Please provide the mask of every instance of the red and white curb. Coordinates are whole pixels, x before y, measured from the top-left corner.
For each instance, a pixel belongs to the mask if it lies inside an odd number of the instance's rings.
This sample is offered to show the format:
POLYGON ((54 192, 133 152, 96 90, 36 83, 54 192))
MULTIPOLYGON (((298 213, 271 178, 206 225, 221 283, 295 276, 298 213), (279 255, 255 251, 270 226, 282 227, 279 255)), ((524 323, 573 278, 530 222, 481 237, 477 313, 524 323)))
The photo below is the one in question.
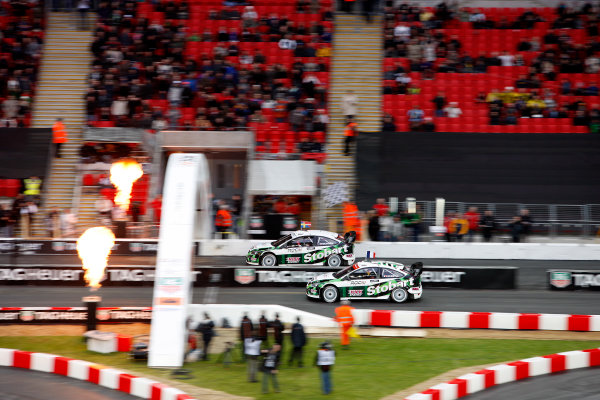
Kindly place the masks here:
POLYGON ((425 391, 408 396, 403 400, 454 400, 486 389, 494 386, 527 378, 574 369, 600 366, 600 348, 586 350, 566 352, 530 358, 490 367, 476 372, 463 375, 450 381, 433 386, 425 391))
POLYGON ((483 312, 454 312, 432 311, 366 310, 354 309, 355 324, 388 327, 423 328, 481 329, 520 330, 578 331, 600 331, 600 315, 539 314, 531 313, 505 313, 483 312))
POLYGON ((195 400, 192 396, 186 394, 182 391, 150 379, 135 376, 122 371, 98 364, 59 356, 51 354, 31 352, 4 348, 0 348, 0 366, 19 368, 51 373, 90 382, 108 388, 121 391, 143 399, 156 400, 195 400))

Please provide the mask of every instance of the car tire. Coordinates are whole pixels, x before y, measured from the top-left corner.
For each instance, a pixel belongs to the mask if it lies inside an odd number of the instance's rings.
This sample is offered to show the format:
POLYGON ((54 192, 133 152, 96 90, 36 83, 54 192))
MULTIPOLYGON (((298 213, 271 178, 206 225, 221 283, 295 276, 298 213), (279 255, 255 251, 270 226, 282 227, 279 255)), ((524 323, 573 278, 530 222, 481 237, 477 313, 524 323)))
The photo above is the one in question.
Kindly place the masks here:
POLYGON ((277 263, 275 255, 271 253, 268 253, 264 255, 261 258, 260 262, 261 266, 270 267, 274 267, 277 263))
POLYGON ((329 285, 324 288, 321 293, 321 298, 327 303, 333 303, 339 300, 339 292, 337 288, 331 285, 329 285))
POLYGON ((405 289, 401 288, 398 288, 391 292, 390 298, 393 302, 400 303, 401 303, 405 302, 408 298, 409 297, 408 293, 405 289))
POLYGON ((331 267, 340 267, 342 263, 342 260, 340 256, 336 254, 332 255, 327 259, 327 265, 331 267))

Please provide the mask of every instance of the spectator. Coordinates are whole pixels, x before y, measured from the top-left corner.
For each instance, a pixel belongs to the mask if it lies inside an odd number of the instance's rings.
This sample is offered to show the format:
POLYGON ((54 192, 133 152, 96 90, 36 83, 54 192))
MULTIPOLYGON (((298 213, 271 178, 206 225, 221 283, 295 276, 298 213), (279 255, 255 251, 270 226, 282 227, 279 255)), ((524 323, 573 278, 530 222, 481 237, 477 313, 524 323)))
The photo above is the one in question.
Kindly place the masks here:
POLYGON ((484 214, 479 223, 479 228, 482 233, 482 237, 485 242, 490 242, 494 233, 496 229, 496 224, 494 216, 491 210, 485 210, 484 214))
POLYGON ((342 99, 342 110, 343 114, 346 118, 347 122, 348 122, 356 116, 357 112, 358 102, 358 98, 351 89, 345 93, 342 99))
POLYGON ((249 318, 247 314, 245 313, 242 318, 240 325, 240 338, 242 349, 242 354, 245 360, 246 358, 246 353, 245 340, 252 337, 256 335, 252 322, 249 318))
POLYGON ((293 366, 295 360, 297 362, 297 366, 301 368, 303 367, 303 349, 306 344, 306 336, 305 331, 303 326, 300 322, 300 317, 296 317, 296 322, 292 325, 291 332, 290 336, 293 348, 290 357, 289 362, 289 366, 293 366))
POLYGON ((508 225, 510 231, 513 244, 521 241, 521 237, 523 230, 523 225, 520 216, 516 216, 512 218, 508 225))
POLYGON ((275 343, 271 349, 263 351, 263 372, 262 389, 262 393, 265 394, 269 392, 269 379, 271 380, 275 392, 279 394, 280 390, 277 378, 278 370, 278 366, 280 361, 280 357, 281 345, 276 343, 275 343))
POLYGON ((468 221, 468 225, 469 229, 468 234, 468 240, 473 241, 474 234, 475 234, 479 227, 480 219, 480 215, 477 207, 469 207, 469 211, 464 214, 464 218, 468 221))
POLYGON ((354 122, 354 118, 352 116, 348 116, 347 124, 344 130, 344 155, 349 157, 350 153, 350 147, 352 143, 356 138, 358 134, 358 125, 354 122))
POLYGON ((521 231, 523 238, 524 241, 527 241, 527 237, 531 234, 533 221, 532 217, 531 217, 528 209, 522 209, 520 213, 520 221, 522 225, 522 229, 521 231))
POLYGON ((428 116, 429 117, 425 117, 422 126, 422 130, 425 132, 435 132, 436 130, 433 118, 428 116))
POLYGON ((502 55, 498 56, 498 58, 501 62, 501 65, 504 66, 513 66, 514 64, 515 57, 512 55, 507 51, 503 51, 502 55))
POLYGON ((57 118, 52 128, 53 134, 54 156, 61 159, 61 149, 62 145, 68 141, 67 136, 67 132, 65 126, 62 121, 62 118, 57 118))
POLYGON ((283 343, 283 336, 284 326, 279 317, 278 313, 275 314, 275 319, 269 323, 269 327, 272 329, 273 333, 274 342, 282 347, 283 343))
POLYGON ((378 198, 375 205, 373 205, 373 209, 375 209, 377 213, 378 216, 384 216, 388 214, 389 212, 389 207, 386 203, 386 202, 385 198, 378 198))
POLYGON ((321 371, 321 385, 322 393, 326 395, 331 393, 332 389, 331 381, 331 377, 330 373, 331 369, 335 363, 335 353, 331 344, 327 342, 322 342, 320 348, 317 352, 315 359, 315 364, 321 371))
POLYGON ((248 382, 258 382, 256 375, 258 371, 258 358, 261 352, 260 349, 262 341, 256 336, 256 332, 252 332, 249 336, 244 339, 244 352, 247 363, 247 376, 248 382))
POLYGON ((435 116, 438 117, 443 117, 444 115, 444 108, 446 104, 446 98, 444 94, 445 93, 441 91, 431 100, 434 104, 435 108, 435 116))
POLYGON ((380 225, 379 221, 379 217, 376 210, 370 210, 367 212, 368 220, 368 229, 369 237, 371 241, 378 241, 379 239, 380 225))
POLYGON ((392 115, 388 113, 385 113, 382 123, 382 131, 387 132, 397 132, 397 129, 392 115))
POLYGON ((424 114, 423 110, 421 110, 417 104, 414 104, 412 108, 407 112, 409 123, 410 129, 413 131, 418 131, 421 129, 423 122, 424 114))
POLYGON ((448 106, 443 109, 443 110, 449 118, 459 118, 462 114, 462 110, 458 107, 458 103, 456 102, 451 102, 448 106))
POLYGON ((195 330, 202 335, 203 345, 203 351, 202 360, 206 361, 208 360, 209 346, 211 341, 215 334, 214 330, 215 324, 211 319, 208 313, 204 313, 204 317, 202 321, 198 325, 195 330))

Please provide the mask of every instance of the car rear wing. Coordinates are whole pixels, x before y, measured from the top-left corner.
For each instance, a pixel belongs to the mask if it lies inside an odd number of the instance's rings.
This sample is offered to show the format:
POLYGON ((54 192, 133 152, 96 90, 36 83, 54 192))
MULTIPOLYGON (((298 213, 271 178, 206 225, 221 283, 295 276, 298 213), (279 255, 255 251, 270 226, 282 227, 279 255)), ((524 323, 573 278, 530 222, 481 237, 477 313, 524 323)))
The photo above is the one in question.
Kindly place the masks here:
POLYGON ((350 231, 344 234, 344 242, 348 244, 351 244, 355 242, 356 238, 356 232, 354 231, 350 231))
POLYGON ((413 263, 410 267, 410 273, 415 277, 419 277, 421 274, 423 270, 423 263, 421 262, 415 262, 417 263, 413 263))

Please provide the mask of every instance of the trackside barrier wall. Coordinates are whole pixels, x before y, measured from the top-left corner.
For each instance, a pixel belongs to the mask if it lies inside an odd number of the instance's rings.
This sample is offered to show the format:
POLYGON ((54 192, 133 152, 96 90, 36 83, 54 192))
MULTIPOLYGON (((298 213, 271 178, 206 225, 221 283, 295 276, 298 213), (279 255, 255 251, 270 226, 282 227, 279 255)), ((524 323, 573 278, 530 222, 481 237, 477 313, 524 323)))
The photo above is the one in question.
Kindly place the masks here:
POLYGON ((72 359, 51 354, 30 352, 4 348, 0 348, 0 366, 28 369, 43 372, 52 373, 92 383, 111 389, 118 390, 136 397, 153 400, 194 400, 193 397, 179 390, 150 379, 139 377, 105 366, 85 361, 72 359))
MULTIPOLYGON (((556 260, 600 260, 600 244, 564 243, 490 243, 426 242, 360 242, 355 245, 355 253, 358 259, 365 257, 367 251, 375 252, 377 259, 409 257, 413 259, 480 259, 485 260, 489 259, 556 260)), ((250 247, 256 244, 265 243, 265 241, 231 239, 233 240, 204 240, 199 242, 198 255, 205 256, 246 256, 250 247)))
MULTIPOLYGON (((516 330, 586 331, 600 332, 600 315, 580 315, 520 313, 462 312, 354 309, 353 313, 356 325, 367 326, 409 328, 487 329, 516 330)), ((246 312, 252 320, 258 319, 262 313, 269 319, 273 319, 277 313, 283 323, 293 324, 299 315, 304 325, 308 327, 328 328, 338 326, 332 318, 278 305, 209 304, 192 304, 189 308, 189 315, 196 324, 203 319, 203 313, 207 311, 219 327, 225 317, 231 327, 238 327, 242 317, 246 312)), ((24 312, 26 316, 30 313, 49 312, 60 313, 61 319, 45 320, 46 323, 83 324, 86 318, 74 319, 67 314, 85 312, 79 307, 64 307, 59 310, 47 310, 43 307, 0 307, 0 321, 9 324, 31 324, 35 320, 23 319, 19 317, 24 312)), ((131 338, 118 335, 114 348, 118 351, 128 351, 131 344, 131 338)), ((130 318, 118 322, 148 322, 152 315, 152 308, 143 308, 144 312, 140 319, 130 318)), ((134 307, 123 307, 115 309, 125 309, 134 307)), ((105 321, 99 320, 100 325, 105 321)))
POLYGON ((565 352, 530 358, 498 365, 460 376, 445 383, 438 384, 422 392, 408 396, 403 400, 452 400, 466 396, 500 384, 511 382, 527 378, 574 369, 600 366, 600 348, 565 352))

